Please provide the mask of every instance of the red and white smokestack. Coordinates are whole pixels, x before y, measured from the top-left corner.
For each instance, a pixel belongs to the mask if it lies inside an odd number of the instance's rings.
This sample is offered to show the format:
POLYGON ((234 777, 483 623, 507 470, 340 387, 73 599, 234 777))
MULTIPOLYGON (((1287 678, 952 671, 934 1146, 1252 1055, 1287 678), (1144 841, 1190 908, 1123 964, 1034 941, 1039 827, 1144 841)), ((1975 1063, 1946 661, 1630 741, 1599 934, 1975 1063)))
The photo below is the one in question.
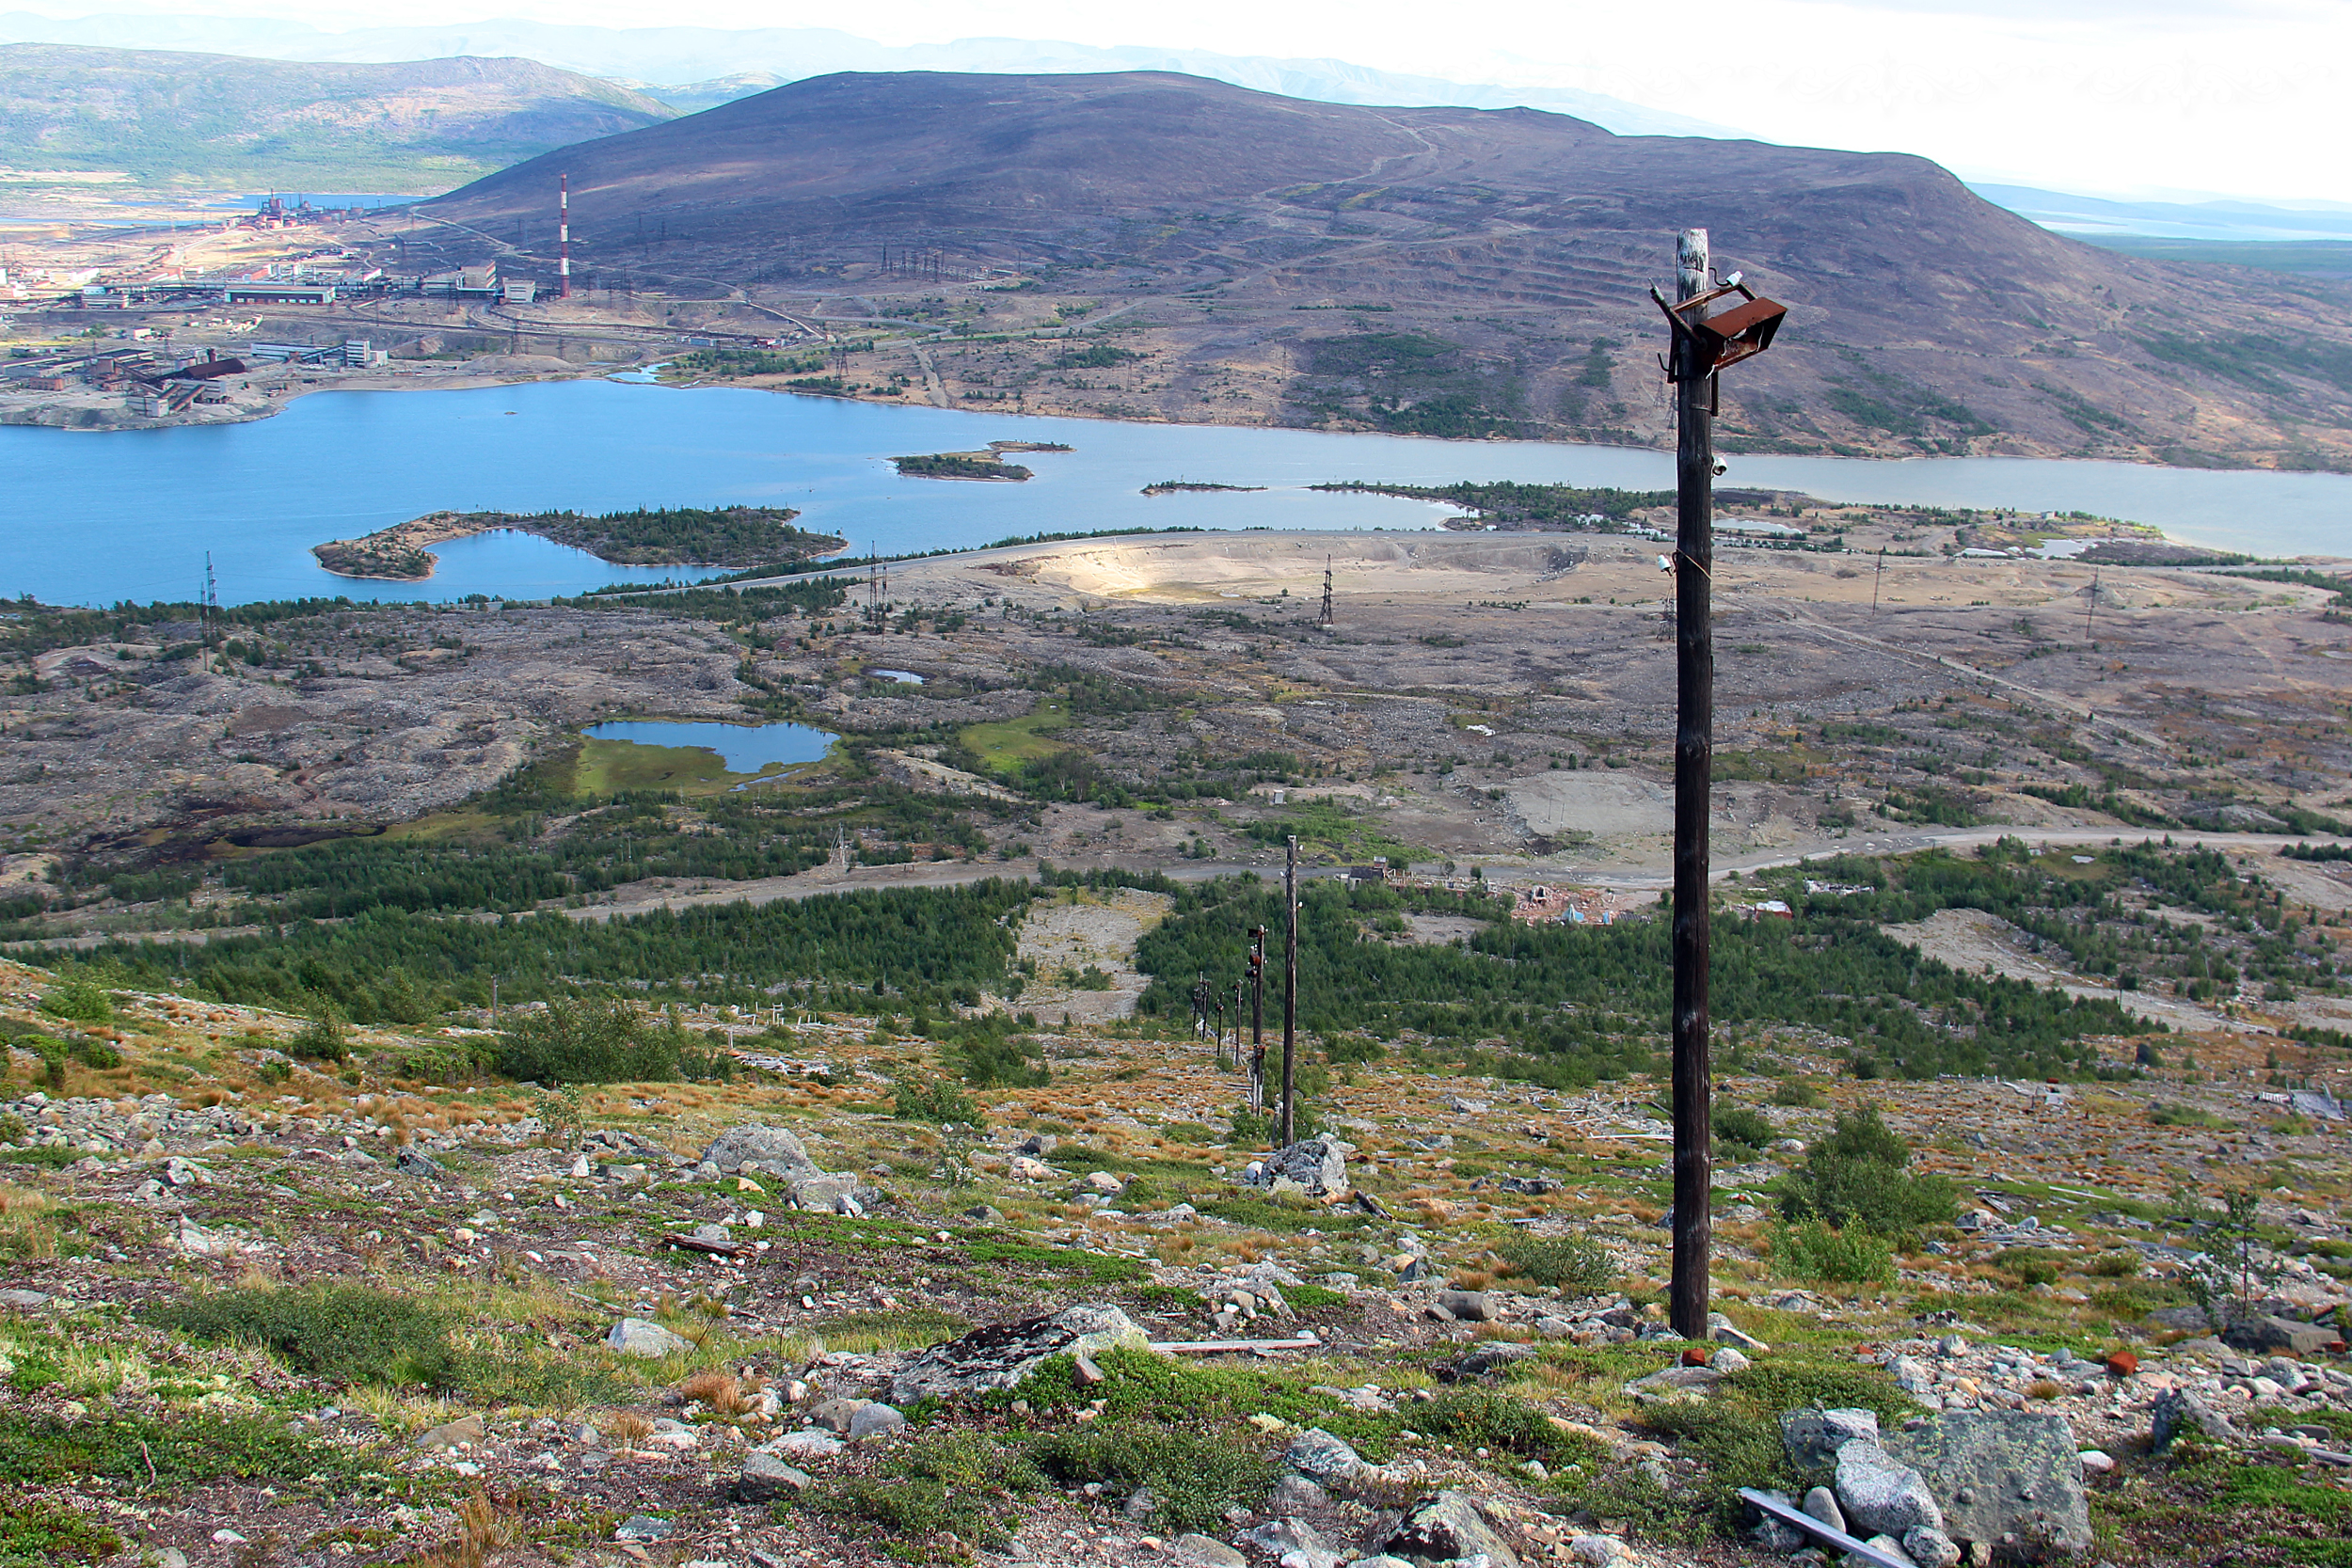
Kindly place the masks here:
POLYGON ((560 176, 559 242, 559 297, 564 299, 570 298, 570 271, 568 250, 568 173, 560 176))

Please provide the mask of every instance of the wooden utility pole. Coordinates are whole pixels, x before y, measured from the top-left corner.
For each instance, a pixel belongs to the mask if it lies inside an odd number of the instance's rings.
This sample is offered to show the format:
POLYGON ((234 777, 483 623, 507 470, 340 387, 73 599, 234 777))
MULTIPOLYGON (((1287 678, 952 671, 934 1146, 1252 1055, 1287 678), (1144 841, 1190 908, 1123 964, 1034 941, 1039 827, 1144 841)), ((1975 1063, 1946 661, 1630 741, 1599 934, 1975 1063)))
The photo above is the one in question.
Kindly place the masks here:
MULTIPOLYGON (((1677 599, 1677 705, 1675 753, 1675 832, 1671 946, 1674 1208, 1671 1250, 1670 1320, 1675 1331, 1690 1340, 1708 1338, 1711 1239, 1711 1076, 1708 1007, 1709 835, 1713 691, 1711 626, 1713 361, 1693 333, 1677 332, 1674 342, 1678 432, 1677 599)), ((1688 302, 1710 289, 1708 230, 1683 230, 1677 244, 1677 299, 1688 302)))
POLYGON ((1280 1106, 1277 1148, 1286 1148, 1295 1141, 1295 1071, 1297 972, 1297 924, 1298 905, 1296 882, 1298 840, 1295 835, 1288 836, 1285 879, 1286 946, 1280 1106))
POLYGON ((1252 1048, 1250 1069, 1250 1105, 1253 1110, 1263 1110, 1265 1049, 1263 1031, 1263 1004, 1265 927, 1252 927, 1248 932, 1251 943, 1248 959, 1248 976, 1250 988, 1250 1019, 1252 1048))

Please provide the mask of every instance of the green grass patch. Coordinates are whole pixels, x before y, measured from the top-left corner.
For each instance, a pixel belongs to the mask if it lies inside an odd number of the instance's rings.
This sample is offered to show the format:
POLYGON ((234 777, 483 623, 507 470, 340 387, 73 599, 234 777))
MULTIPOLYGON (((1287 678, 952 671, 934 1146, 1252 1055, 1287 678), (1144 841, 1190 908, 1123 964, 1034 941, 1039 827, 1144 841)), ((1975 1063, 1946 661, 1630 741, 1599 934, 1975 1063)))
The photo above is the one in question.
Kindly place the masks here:
POLYGON ((878 1527, 887 1554, 907 1561, 968 1560, 970 1545, 1000 1551, 1011 1542, 1008 1527, 1016 1509, 1014 1499, 1044 1489, 1045 1479, 1025 1455, 975 1432, 946 1432, 926 1435, 894 1452, 872 1477, 834 1483, 815 1495, 808 1507, 843 1523, 878 1527))
MULTIPOLYGON (((1017 1395, 1040 1412, 1073 1411, 1097 1399, 1104 1401, 1104 1418, 1113 1423, 1152 1424, 1205 1431, 1238 1425, 1254 1414, 1268 1413, 1298 1427, 1318 1427, 1350 1443, 1369 1461, 1382 1464, 1392 1454, 1402 1422, 1396 1416, 1353 1411, 1308 1391, 1308 1382, 1251 1369, 1191 1365, 1144 1351, 1118 1348, 1093 1358, 1105 1378, 1098 1385, 1080 1385, 1069 1356, 1051 1357, 1024 1381, 1017 1395)), ((982 1395, 982 1403, 1009 1404, 1014 1393, 982 1395)))
POLYGON ((265 1416, 203 1417, 173 1420, 147 1418, 82 1418, 70 1420, 46 1417, 0 1416, 0 1481, 39 1484, 102 1477, 144 1485, 190 1485, 228 1480, 257 1480, 324 1486, 334 1492, 389 1495, 405 1488, 405 1481, 377 1454, 319 1441, 286 1430, 281 1418, 265 1416))
POLYGON ((1027 1459, 1045 1474, 1068 1486, 1096 1481, 1129 1495, 1144 1489, 1152 1500, 1148 1522, 1164 1532, 1216 1530, 1227 1508, 1260 1506, 1276 1474, 1272 1461, 1226 1433, 1149 1423, 1120 1422, 1106 1426, 1097 1424, 1048 1434, 1027 1445, 1027 1459))
POLYGON ((122 1549, 122 1541, 100 1520, 76 1509, 25 1498, 0 1499, 0 1568, 40 1568, 58 1563, 99 1563, 122 1549))
POLYGON ((787 770, 782 764, 769 764, 754 775, 730 773, 719 752, 696 747, 666 747, 616 739, 587 737, 582 740, 573 774, 573 788, 580 797, 609 797, 627 791, 670 791, 688 796, 720 794, 730 790, 749 776, 767 776, 787 770))
POLYGON ((1148 1271, 1138 1261, 1127 1258, 1009 1242, 978 1241, 967 1246, 967 1254, 974 1263, 1008 1263, 1041 1272, 1083 1278, 1093 1283, 1111 1284, 1129 1283, 1148 1277, 1148 1271))
POLYGON ((197 1296, 151 1310, 148 1321, 201 1340, 246 1343, 266 1349, 299 1370, 346 1383, 447 1384, 454 1370, 454 1358, 448 1343, 448 1314, 411 1298, 364 1286, 332 1285, 294 1290, 230 1290, 197 1296))
POLYGON ((61 1169, 87 1156, 80 1149, 66 1146, 34 1146, 0 1149, 0 1164, 31 1165, 53 1169, 61 1169))
POLYGON ((1074 749, 1070 744, 1049 738, 1051 733, 1066 727, 1072 721, 1067 702, 1057 698, 1043 698, 1027 716, 969 726, 959 733, 961 746, 979 758, 989 771, 1002 773, 1016 771, 1020 766, 1074 749))

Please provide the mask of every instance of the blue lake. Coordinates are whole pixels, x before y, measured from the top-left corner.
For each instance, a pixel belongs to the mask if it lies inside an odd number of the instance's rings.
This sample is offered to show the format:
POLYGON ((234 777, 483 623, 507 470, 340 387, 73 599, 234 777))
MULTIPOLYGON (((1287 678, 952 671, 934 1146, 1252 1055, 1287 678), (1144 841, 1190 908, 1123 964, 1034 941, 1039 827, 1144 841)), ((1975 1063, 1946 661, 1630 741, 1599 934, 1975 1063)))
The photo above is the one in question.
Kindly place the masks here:
POLYGON ((729 773, 756 774, 769 767, 796 765, 821 760, 839 736, 809 726, 786 722, 744 726, 712 721, 616 721, 589 725, 581 733, 588 737, 658 747, 700 749, 718 754, 729 773))
MULTIPOLYGON (((237 425, 111 434, 0 426, 0 589, 65 604, 195 597, 210 550, 225 603, 311 595, 444 600, 473 594, 529 599, 674 574, 619 567, 523 534, 483 535, 439 546, 440 568, 426 583, 354 582, 319 569, 308 549, 439 509, 604 512, 644 505, 762 504, 799 507, 803 524, 888 553, 979 545, 1010 535, 1123 528, 1409 529, 1435 526, 1445 510, 1397 498, 1311 493, 1311 483, 1352 479, 1429 483, 1480 479, 1670 489, 1670 453, 1546 443, 1461 442, 1284 430, 1026 418, 720 388, 681 389, 593 379, 460 391, 314 393, 270 420, 237 425), (1068 442, 1073 451, 1021 455, 1037 477, 1022 484, 901 479, 887 460, 894 454, 977 449, 994 439, 1068 442), (1171 480, 1266 486, 1259 491, 1140 496, 1143 485, 1171 480)), ((2159 525, 2178 538, 2266 554, 2352 552, 2352 476, 2166 469, 2135 465, 2000 459, 1884 461, 1733 456, 1724 484, 1804 490, 1827 499, 2090 512, 2159 525)))

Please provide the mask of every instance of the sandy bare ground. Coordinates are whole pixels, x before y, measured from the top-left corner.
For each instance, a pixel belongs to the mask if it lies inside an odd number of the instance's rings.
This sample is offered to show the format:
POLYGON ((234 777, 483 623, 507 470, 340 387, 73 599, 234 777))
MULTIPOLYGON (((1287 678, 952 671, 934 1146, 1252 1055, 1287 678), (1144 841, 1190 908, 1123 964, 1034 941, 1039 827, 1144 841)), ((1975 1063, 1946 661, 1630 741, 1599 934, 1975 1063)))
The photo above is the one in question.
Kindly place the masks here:
POLYGON ((1037 964, 1037 975, 1023 990, 1016 1006, 1046 1019, 1092 1023, 1133 1016, 1137 999, 1150 979, 1133 967, 1136 946, 1143 934, 1166 917, 1174 901, 1167 895, 1124 888, 1100 891, 1073 888, 1054 901, 1033 906, 1019 932, 1018 957, 1037 964), (1091 966, 1111 977, 1108 989, 1093 990, 1071 984, 1072 979, 1091 966))
POLYGON ((1992 913, 1973 909, 1947 908, 1920 922, 1884 927, 1886 933, 1959 970, 1996 974, 2040 986, 2054 985, 2078 998, 2110 1000, 2136 1016, 2162 1022, 2182 1033, 2234 1027, 2214 1009, 2177 999, 2118 990, 2054 967, 2028 950, 2026 933, 1992 913))

